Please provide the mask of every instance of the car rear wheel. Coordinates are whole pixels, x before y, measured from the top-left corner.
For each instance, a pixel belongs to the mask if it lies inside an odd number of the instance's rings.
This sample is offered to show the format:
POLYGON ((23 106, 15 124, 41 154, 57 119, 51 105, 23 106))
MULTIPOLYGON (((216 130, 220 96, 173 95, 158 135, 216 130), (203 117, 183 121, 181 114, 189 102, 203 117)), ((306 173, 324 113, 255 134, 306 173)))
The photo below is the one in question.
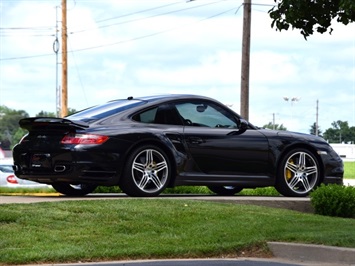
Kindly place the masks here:
POLYGON ((84 196, 94 191, 97 187, 96 185, 90 184, 81 184, 75 185, 67 183, 53 183, 52 186, 56 191, 67 196, 84 196))
POLYGON ((243 188, 234 186, 208 186, 209 189, 213 192, 221 196, 232 196, 241 191, 242 191, 243 188))
POLYGON ((280 193, 285 196, 302 197, 306 196, 314 189, 319 185, 320 179, 320 169, 318 161, 316 157, 309 150, 303 149, 294 149, 286 154, 281 161, 278 171, 278 176, 275 187, 278 191, 280 193))
POLYGON ((144 197, 157 196, 165 189, 170 179, 170 162, 165 152, 157 146, 150 145, 148 146, 140 147, 133 151, 128 158, 124 174, 120 183, 120 187, 128 196, 144 197))

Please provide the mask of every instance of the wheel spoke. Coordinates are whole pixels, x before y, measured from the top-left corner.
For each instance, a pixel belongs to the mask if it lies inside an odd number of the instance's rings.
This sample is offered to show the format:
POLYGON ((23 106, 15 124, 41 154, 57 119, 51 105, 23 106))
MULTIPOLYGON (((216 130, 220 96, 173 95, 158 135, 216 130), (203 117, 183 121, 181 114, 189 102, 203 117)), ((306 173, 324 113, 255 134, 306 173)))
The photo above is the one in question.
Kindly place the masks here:
POLYGON ((144 189, 149 181, 149 177, 148 174, 145 173, 142 177, 142 178, 139 183, 138 186, 139 188, 144 189))
POLYGON ((304 187, 305 191, 307 191, 307 192, 311 190, 312 189, 309 183, 309 181, 307 177, 305 175, 304 178, 301 179, 301 181, 304 187))
POLYGON ((297 167, 294 163, 288 162, 287 163, 286 168, 292 172, 295 173, 297 173, 297 167))
POLYGON ((155 167, 155 171, 158 172, 159 172, 167 168, 167 164, 166 161, 165 161, 158 163, 155 167))
POLYGON ((153 154, 153 150, 147 150, 146 153, 146 165, 148 165, 154 162, 153 154))
POLYGON ((133 166, 133 169, 138 171, 142 173, 146 172, 145 171, 145 165, 140 163, 134 162, 132 168, 133 166))
POLYGON ((157 189, 161 188, 163 185, 161 182, 161 181, 158 176, 154 173, 152 173, 150 177, 150 180, 153 182, 157 189))
POLYGON ((307 167, 304 172, 308 175, 306 176, 317 173, 317 167, 315 166, 310 166, 312 167, 307 167))
POLYGON ((289 183, 289 186, 293 189, 296 185, 297 184, 300 182, 300 179, 297 173, 291 180, 289 183))
POLYGON ((306 166, 306 153, 302 152, 301 152, 299 156, 299 163, 298 161, 299 166, 306 166))

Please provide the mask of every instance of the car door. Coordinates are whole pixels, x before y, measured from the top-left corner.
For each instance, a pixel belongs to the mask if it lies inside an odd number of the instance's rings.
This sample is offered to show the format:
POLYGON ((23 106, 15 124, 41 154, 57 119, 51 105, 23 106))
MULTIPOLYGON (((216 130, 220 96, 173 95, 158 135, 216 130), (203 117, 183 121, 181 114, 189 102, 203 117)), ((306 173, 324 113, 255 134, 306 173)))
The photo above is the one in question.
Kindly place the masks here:
POLYGON ((248 129, 244 132, 239 131, 239 118, 229 110, 221 105, 206 101, 192 101, 176 104, 176 107, 185 122, 184 133, 184 138, 190 155, 201 172, 212 175, 222 175, 245 176, 249 175, 256 176, 264 176, 268 171, 268 139, 256 129, 248 129))

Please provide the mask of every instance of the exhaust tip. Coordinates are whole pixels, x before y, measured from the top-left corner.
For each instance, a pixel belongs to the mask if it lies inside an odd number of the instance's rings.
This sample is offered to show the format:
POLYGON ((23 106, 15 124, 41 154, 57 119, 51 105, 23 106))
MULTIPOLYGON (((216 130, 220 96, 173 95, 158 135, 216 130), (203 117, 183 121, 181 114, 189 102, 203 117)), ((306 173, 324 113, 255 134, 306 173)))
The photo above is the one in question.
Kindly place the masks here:
POLYGON ((58 173, 63 172, 66 170, 66 166, 62 165, 57 165, 54 167, 54 171, 58 173))

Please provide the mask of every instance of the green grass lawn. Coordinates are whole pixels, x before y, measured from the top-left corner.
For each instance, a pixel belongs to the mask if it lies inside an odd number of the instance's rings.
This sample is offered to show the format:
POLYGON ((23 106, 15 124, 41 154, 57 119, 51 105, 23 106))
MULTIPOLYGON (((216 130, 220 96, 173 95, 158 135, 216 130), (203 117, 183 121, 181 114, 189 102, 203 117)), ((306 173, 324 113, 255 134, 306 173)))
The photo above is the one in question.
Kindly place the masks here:
POLYGON ((112 200, 72 201, 51 203, 19 204, 0 204, 0 264, 56 263, 86 261, 163 258, 187 258, 221 256, 237 256, 243 254, 250 254, 254 256, 269 256, 266 241, 281 241, 320 244, 355 248, 355 219, 348 219, 300 213, 293 211, 248 205, 180 200, 156 199, 110 199, 112 200))
POLYGON ((344 178, 347 179, 355 179, 355 162, 344 162, 344 178))

